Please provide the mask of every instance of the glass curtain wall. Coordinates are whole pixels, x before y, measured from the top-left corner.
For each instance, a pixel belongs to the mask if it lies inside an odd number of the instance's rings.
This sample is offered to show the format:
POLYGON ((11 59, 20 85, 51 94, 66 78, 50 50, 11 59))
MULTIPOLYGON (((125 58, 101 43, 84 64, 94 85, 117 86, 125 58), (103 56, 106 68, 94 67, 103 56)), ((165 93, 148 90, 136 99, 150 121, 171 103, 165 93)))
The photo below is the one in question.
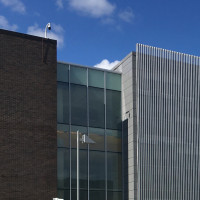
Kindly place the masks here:
POLYGON ((58 192, 57 196, 66 200, 76 200, 77 187, 76 183, 77 163, 76 158, 77 149, 76 145, 77 129, 83 134, 86 134, 97 143, 89 145, 80 143, 80 168, 80 200, 122 200, 122 148, 121 115, 121 75, 116 73, 108 72, 100 70, 66 64, 58 63, 57 68, 57 143, 58 149, 57 153, 58 165, 57 179, 58 192))

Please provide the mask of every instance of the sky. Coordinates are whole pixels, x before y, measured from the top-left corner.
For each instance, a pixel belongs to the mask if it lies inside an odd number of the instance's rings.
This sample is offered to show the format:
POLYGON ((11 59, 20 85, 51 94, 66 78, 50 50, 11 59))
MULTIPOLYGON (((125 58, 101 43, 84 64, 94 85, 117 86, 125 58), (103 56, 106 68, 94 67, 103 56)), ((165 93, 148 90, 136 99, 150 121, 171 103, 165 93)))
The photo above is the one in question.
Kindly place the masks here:
POLYGON ((0 28, 28 34, 40 36, 44 37, 44 31, 47 23, 51 23, 51 31, 47 31, 47 38, 56 39, 58 48, 57 55, 57 61, 67 62, 110 69, 132 51, 136 50, 136 43, 140 43, 189 54, 200 56, 200 0, 39 0, 0 0, 0 28))

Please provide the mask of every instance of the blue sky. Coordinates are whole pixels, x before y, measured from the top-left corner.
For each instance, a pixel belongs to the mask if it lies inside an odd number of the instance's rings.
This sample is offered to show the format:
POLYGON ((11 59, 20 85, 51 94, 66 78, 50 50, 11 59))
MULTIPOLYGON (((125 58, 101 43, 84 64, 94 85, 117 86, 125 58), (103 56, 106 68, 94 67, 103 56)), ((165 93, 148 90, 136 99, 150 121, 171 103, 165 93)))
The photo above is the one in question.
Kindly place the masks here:
POLYGON ((51 22, 52 26, 52 30, 48 32, 47 36, 58 40, 58 49, 57 56, 59 61, 70 62, 90 66, 96 66, 108 68, 112 66, 125 57, 129 53, 135 50, 136 43, 141 43, 149 45, 195 55, 200 55, 200 1, 194 0, 114 0, 40 0, 0 0, 0 28, 11 30, 23 33, 27 33, 35 35, 44 36, 44 29, 47 23, 51 22))

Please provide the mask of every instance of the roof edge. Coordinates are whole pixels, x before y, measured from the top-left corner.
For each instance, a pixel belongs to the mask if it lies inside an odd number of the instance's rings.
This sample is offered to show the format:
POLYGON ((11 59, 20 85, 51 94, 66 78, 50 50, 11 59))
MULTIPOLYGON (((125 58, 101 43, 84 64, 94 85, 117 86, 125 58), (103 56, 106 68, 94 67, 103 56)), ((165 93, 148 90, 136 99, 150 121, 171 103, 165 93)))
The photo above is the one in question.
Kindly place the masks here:
POLYGON ((57 40, 47 38, 36 36, 23 33, 21 33, 13 31, 2 29, 0 29, 0 35, 2 34, 3 36, 3 34, 12 36, 19 37, 31 40, 41 41, 42 39, 51 43, 57 44, 57 40))
POLYGON ((122 72, 112 71, 112 69, 110 70, 102 68, 100 68, 92 66, 88 66, 74 63, 59 61, 56 62, 60 64, 72 65, 83 68, 87 68, 101 71, 109 72, 118 74, 122 74, 120 73, 122 72))
POLYGON ((118 64, 114 66, 111 70, 115 70, 123 63, 130 57, 137 54, 135 53, 137 52, 131 51, 128 55, 124 56, 126 57, 122 59, 118 64))

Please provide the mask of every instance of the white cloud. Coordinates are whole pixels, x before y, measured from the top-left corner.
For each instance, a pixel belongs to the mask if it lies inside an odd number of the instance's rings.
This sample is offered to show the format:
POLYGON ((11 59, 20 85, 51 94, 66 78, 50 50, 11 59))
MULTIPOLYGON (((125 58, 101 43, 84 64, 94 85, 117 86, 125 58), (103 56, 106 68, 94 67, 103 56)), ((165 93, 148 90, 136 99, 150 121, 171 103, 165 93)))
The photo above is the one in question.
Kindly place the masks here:
MULTIPOLYGON (((62 26, 54 24, 55 23, 51 23, 51 31, 48 31, 47 34, 47 38, 53 39, 58 41, 57 42, 58 48, 62 48, 62 47, 64 44, 64 28, 63 30, 62 26)), ((38 26, 38 24, 34 24, 33 26, 29 26, 27 32, 28 34, 37 36, 44 37, 45 32, 45 28, 43 29, 38 26)))
POLYGON ((0 1, 4 6, 9 7, 14 11, 18 12, 22 14, 24 14, 26 12, 26 8, 24 4, 19 0, 0 0, 0 1))
POLYGON ((110 62, 106 59, 102 60, 99 64, 94 65, 94 67, 101 68, 105 69, 110 70, 116 65, 121 61, 119 61, 117 60, 113 62, 110 62))
POLYGON ((134 14, 131 8, 129 8, 119 13, 119 18, 124 21, 126 22, 130 22, 128 23, 132 22, 133 18, 134 18, 134 14))
POLYGON ((108 16, 112 14, 115 8, 115 5, 111 4, 108 0, 69 0, 69 3, 70 5, 73 9, 85 14, 89 15, 96 18, 104 16, 108 16))
POLYGON ((0 16, 0 28, 8 30, 16 31, 18 27, 16 24, 11 25, 11 23, 10 25, 8 21, 4 16, 0 16))
POLYGON ((60 9, 64 8, 63 7, 63 0, 56 0, 56 6, 60 9))

